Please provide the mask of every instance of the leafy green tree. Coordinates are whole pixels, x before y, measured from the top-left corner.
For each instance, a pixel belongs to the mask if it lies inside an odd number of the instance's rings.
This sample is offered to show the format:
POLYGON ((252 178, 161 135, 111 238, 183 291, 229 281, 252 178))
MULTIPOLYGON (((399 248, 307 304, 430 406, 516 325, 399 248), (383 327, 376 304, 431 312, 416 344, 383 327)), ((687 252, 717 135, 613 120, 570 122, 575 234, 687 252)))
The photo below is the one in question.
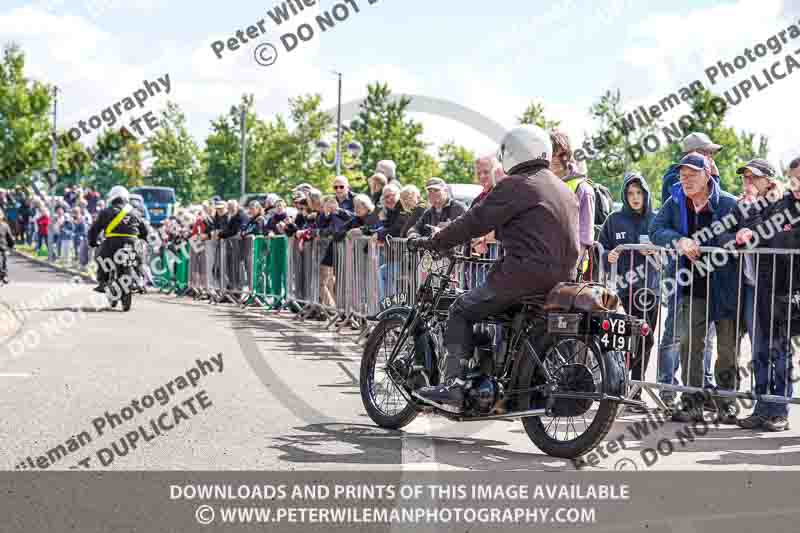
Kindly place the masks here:
MULTIPOLYGON (((593 135, 587 135, 583 147, 578 147, 587 158, 588 175, 594 181, 608 187, 615 199, 620 199, 624 174, 627 170, 638 170, 637 162, 633 160, 631 147, 639 146, 644 137, 657 131, 658 121, 646 127, 629 128, 625 126, 626 112, 623 108, 620 90, 612 91, 608 90, 589 110, 597 128, 593 135)), ((651 186, 650 176, 645 176, 651 186)))
MULTIPOLYGON (((722 188, 726 191, 738 196, 742 189, 740 177, 736 174, 736 170, 743 162, 756 157, 766 158, 768 154, 768 139, 764 135, 759 135, 757 148, 754 144, 756 137, 755 133, 743 131, 739 133, 732 127, 724 125, 728 109, 712 104, 713 99, 719 97, 708 90, 704 89, 693 94, 690 100, 690 104, 694 121, 687 130, 706 133, 715 143, 720 145, 724 148, 715 155, 714 160, 720 173, 722 188)), ((680 142, 670 144, 669 150, 673 161, 677 161, 681 155, 680 142)))
POLYGON ((52 103, 51 88, 43 83, 25 77, 25 56, 18 45, 11 43, 4 47, 2 61, 0 61, 0 185, 11 186, 27 182, 32 171, 50 168, 51 127, 49 115, 52 103))
POLYGON ((106 130, 99 135, 97 140, 94 157, 86 184, 93 186, 102 193, 117 185, 132 187, 143 185, 144 173, 143 163, 144 155, 144 146, 133 136, 114 130, 106 130))
POLYGON ((160 126, 146 145, 153 159, 150 169, 150 176, 145 180, 151 185, 173 187, 180 202, 186 203, 211 197, 211 190, 203 171, 200 150, 186 128, 186 118, 178 105, 169 101, 166 108, 161 112, 160 126))
POLYGON ((440 176, 449 183, 475 183, 475 154, 471 151, 462 146, 457 145, 452 141, 441 146, 438 151, 440 176))
POLYGON ((214 193, 225 198, 238 198, 240 193, 240 179, 241 145, 240 141, 241 129, 256 119, 253 113, 253 96, 244 95, 240 105, 246 106, 246 124, 241 124, 241 106, 232 106, 227 115, 222 115, 212 122, 212 132, 206 140, 206 150, 208 181, 214 193))
POLYGON ((550 120, 546 118, 543 105, 533 102, 531 102, 520 117, 517 118, 518 123, 522 125, 535 125, 547 131, 554 129, 560 126, 561 122, 557 120, 550 120))
POLYGON ((403 184, 414 183, 419 185, 437 172, 437 162, 426 150, 428 145, 421 137, 423 133, 423 125, 406 116, 411 101, 408 97, 392 98, 388 84, 377 83, 368 85, 368 95, 361 105, 361 109, 356 119, 350 123, 355 139, 362 144, 364 150, 361 159, 361 173, 367 177, 372 175, 378 161, 385 159, 393 159, 397 166, 397 176, 403 184))

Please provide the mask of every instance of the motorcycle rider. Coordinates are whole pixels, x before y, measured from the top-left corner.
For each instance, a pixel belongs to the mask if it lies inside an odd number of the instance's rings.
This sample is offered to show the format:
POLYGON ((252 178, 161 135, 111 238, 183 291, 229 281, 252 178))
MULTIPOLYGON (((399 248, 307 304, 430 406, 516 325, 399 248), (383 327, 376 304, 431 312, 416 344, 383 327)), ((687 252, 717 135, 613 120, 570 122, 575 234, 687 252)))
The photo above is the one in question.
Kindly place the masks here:
POLYGON ((492 269, 484 284, 461 295, 450 307, 444 342, 447 351, 443 378, 438 385, 421 388, 416 392, 420 397, 448 411, 459 412, 463 411, 466 362, 472 355, 472 341, 474 324, 517 303, 522 297, 549 292, 557 283, 575 280, 580 247, 578 232, 579 208, 576 197, 564 182, 549 170, 552 154, 550 135, 538 126, 525 125, 511 130, 503 138, 497 156, 507 177, 496 185, 480 203, 429 239, 413 239, 409 247, 443 251, 494 231, 503 244, 504 256, 492 269))
POLYGON ((148 232, 145 222, 136 214, 135 209, 129 201, 129 192, 124 186, 116 185, 110 190, 107 198, 108 206, 100 212, 89 230, 89 245, 94 248, 98 246, 98 238, 103 231, 104 238, 96 260, 98 264, 97 274, 98 286, 93 290, 104 293, 108 279, 108 275, 111 268, 117 268, 114 264, 115 253, 127 244, 135 245, 137 237, 146 241, 148 232))

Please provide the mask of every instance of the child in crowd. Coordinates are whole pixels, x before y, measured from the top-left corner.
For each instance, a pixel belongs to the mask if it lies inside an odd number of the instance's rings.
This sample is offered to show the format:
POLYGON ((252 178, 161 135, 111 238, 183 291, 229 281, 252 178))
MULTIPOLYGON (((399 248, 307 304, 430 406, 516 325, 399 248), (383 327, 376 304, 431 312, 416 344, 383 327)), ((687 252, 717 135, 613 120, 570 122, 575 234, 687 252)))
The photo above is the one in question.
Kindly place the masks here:
MULTIPOLYGON (((622 197, 623 205, 622 209, 611 214, 603 225, 599 240, 605 251, 603 259, 608 270, 611 264, 617 263, 617 287, 618 295, 629 314, 642 318, 651 326, 651 330, 629 364, 632 380, 643 380, 643 374, 648 365, 650 352, 654 344, 654 335, 653 331, 658 323, 660 301, 658 289, 660 264, 654 251, 643 251, 623 250, 618 247, 624 244, 637 244, 650 243, 646 238, 653 215, 650 199, 650 190, 644 177, 636 173, 627 173, 624 178, 622 197)), ((633 399, 642 399, 640 390, 633 399)))

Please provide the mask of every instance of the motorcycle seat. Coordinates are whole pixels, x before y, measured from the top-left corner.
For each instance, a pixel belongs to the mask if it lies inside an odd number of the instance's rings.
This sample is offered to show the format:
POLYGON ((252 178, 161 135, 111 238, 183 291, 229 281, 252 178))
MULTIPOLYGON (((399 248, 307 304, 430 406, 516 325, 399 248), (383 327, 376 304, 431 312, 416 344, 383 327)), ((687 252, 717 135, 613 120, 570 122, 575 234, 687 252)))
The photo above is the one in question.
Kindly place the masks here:
POLYGON ((516 303, 499 313, 490 316, 486 318, 487 321, 504 322, 512 322, 516 315, 530 308, 541 310, 545 304, 548 293, 541 293, 539 294, 534 294, 523 297, 516 303))

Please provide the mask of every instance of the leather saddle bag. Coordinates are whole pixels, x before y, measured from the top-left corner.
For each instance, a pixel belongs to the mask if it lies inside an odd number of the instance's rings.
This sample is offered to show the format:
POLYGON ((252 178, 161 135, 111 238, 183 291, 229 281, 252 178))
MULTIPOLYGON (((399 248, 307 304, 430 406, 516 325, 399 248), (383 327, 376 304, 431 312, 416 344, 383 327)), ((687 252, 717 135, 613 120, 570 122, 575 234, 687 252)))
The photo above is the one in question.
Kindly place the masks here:
POLYGON ((592 282, 586 283, 576 283, 564 282, 558 284, 548 293, 544 307, 545 312, 568 312, 572 311, 595 312, 620 312, 622 308, 621 303, 617 294, 601 284, 592 282))

